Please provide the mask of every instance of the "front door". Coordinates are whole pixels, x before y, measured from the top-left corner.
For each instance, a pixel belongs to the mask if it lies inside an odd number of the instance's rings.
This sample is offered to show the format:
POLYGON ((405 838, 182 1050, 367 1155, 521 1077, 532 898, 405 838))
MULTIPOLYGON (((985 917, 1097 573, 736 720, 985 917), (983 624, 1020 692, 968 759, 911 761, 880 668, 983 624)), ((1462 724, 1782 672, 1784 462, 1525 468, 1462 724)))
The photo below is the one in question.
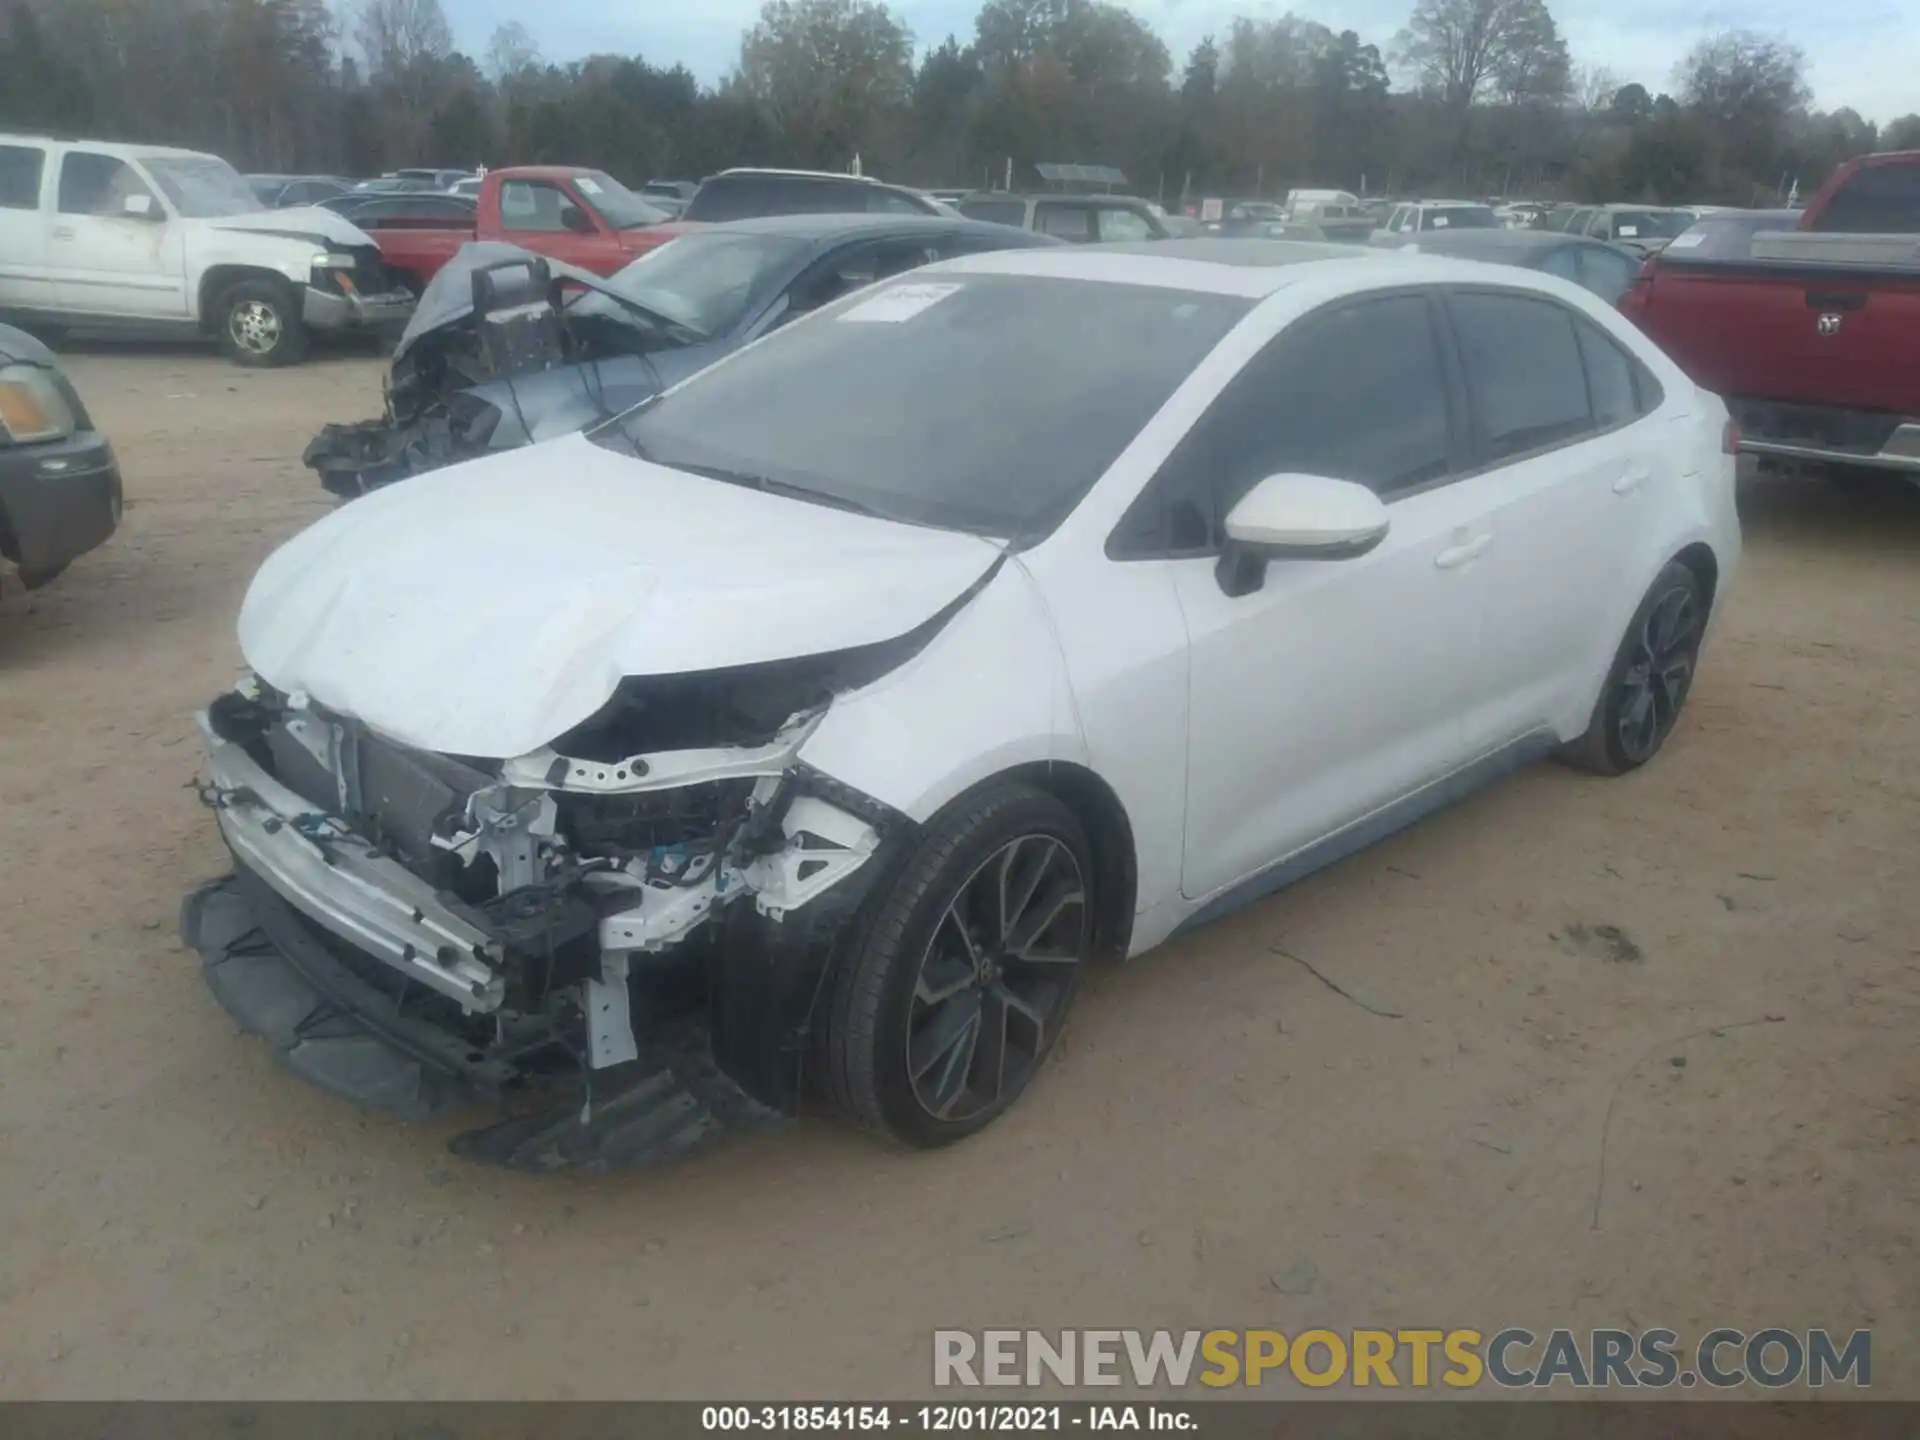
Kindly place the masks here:
POLYGON ((47 270, 48 221, 42 198, 47 152, 41 145, 0 145, 0 312, 47 310, 53 309, 53 285, 47 270))
POLYGON ((1209 554, 1171 562, 1190 642, 1189 745, 1182 891, 1193 900, 1211 897, 1449 774, 1471 757, 1462 718, 1475 702, 1484 611, 1483 558, 1491 543, 1484 488, 1452 483, 1465 455, 1460 408, 1449 387, 1430 298, 1410 292, 1337 304, 1297 321, 1245 370, 1173 460, 1167 480, 1176 518, 1184 505, 1212 512, 1190 528, 1218 539, 1222 519, 1248 487, 1270 474, 1299 473, 1354 480, 1374 487, 1388 503, 1392 528, 1379 548, 1352 560, 1270 562, 1261 589, 1238 597, 1224 594, 1209 554))
POLYGON ((48 255, 57 304, 66 313, 131 319, 186 320, 189 314, 185 272, 183 222, 169 215, 160 197, 127 162, 108 155, 75 149, 62 156, 48 255))

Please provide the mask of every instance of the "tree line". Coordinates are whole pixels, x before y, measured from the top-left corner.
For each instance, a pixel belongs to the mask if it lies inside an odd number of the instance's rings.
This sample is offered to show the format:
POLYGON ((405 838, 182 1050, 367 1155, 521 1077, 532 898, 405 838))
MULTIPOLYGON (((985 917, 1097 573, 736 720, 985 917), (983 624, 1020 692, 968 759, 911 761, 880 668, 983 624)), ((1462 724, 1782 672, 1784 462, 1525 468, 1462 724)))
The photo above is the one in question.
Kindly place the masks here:
POLYGON ((1274 195, 1291 186, 1763 205, 1814 188, 1840 160, 1874 149, 1920 148, 1920 114, 1877 127, 1850 109, 1816 110, 1800 50, 1781 38, 1734 29, 1699 41, 1664 82, 1575 64, 1544 0, 1417 0, 1402 30, 1382 43, 1294 16, 1237 19, 1179 59, 1141 18, 1109 0, 985 0, 970 34, 923 45, 881 0, 766 0, 730 74, 711 87, 668 58, 608 54, 555 63, 526 23, 502 25, 481 55, 460 50, 439 0, 0 0, 0 127, 209 149, 248 171, 369 175, 397 167, 565 163, 598 166, 626 180, 695 179, 735 163, 846 169, 929 185, 1033 184, 1038 161, 1109 165, 1126 172, 1134 190, 1171 202, 1197 195, 1274 195))

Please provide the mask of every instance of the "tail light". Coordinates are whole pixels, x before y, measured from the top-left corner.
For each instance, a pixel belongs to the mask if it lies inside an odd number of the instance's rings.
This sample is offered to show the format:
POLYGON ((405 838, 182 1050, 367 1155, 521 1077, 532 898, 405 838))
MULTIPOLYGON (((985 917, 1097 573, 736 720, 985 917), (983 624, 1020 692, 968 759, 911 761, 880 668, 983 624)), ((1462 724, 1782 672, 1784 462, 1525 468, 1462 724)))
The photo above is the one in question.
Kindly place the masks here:
POLYGON ((1649 297, 1648 293, 1656 273, 1656 257, 1648 256, 1642 262, 1632 281, 1616 301, 1616 307, 1631 318, 1636 317, 1643 309, 1649 297))
POLYGON ((1722 452, 1730 456, 1738 456, 1742 436, 1738 423, 1730 417, 1723 426, 1722 441, 1722 452))

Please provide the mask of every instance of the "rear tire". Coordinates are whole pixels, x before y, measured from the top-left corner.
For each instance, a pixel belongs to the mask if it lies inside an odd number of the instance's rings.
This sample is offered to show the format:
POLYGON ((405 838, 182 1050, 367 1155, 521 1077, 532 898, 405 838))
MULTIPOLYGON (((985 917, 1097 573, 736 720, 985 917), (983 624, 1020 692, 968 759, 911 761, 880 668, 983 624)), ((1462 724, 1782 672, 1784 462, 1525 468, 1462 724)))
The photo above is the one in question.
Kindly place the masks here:
POLYGON ((983 1129, 1014 1103, 1042 1068, 1063 1026, 1093 939, 1093 855, 1081 823, 1059 799, 1010 780, 984 789, 930 824, 875 898, 873 919, 843 962, 827 997, 822 1053, 828 1099, 847 1116, 904 1144, 927 1148, 947 1144, 983 1129))
POLYGON ((215 307, 215 331, 224 351, 233 362, 246 368, 272 368, 298 363, 308 352, 310 337, 300 310, 298 295, 284 282, 266 279, 244 280, 223 292, 215 307))
POLYGON ((1585 734, 1561 749, 1560 758, 1575 768, 1611 778, 1641 767, 1658 753, 1678 721, 1691 687, 1709 607, 1705 588, 1696 572, 1677 561, 1668 563, 1658 575, 1627 628, 1585 734))

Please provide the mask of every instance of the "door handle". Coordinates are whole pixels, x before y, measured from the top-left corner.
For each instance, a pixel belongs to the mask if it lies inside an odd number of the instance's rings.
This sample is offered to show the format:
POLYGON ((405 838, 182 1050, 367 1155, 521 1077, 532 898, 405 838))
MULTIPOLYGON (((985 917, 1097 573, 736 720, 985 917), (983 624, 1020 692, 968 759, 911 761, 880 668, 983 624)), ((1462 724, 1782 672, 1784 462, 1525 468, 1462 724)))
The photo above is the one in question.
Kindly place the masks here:
POLYGON ((1638 490, 1650 477, 1651 471, 1644 467, 1634 467, 1623 474, 1612 483, 1613 492, 1619 495, 1626 495, 1638 490))
POLYGON ((1483 554, 1492 543, 1492 533, 1485 533, 1463 543, 1443 549, 1435 557, 1435 567, 1444 570, 1458 568, 1483 554))
POLYGON ((71 240, 75 238, 76 232, 72 227, 64 226, 57 226, 51 231, 53 238, 61 240, 71 240))

